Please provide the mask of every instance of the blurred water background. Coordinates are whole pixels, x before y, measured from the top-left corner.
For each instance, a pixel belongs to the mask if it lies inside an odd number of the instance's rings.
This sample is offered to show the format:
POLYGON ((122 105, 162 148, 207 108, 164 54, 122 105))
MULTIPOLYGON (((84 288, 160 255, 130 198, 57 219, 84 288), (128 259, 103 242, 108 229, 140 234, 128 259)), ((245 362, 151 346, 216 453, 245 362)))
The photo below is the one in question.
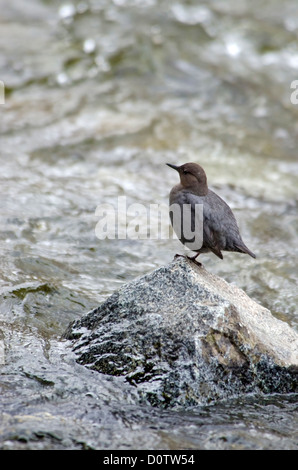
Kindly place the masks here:
POLYGON ((152 239, 100 240, 95 236, 96 207, 104 203, 117 204, 118 196, 126 196, 128 204, 167 204, 169 190, 177 181, 177 174, 164 165, 167 161, 178 165, 192 160, 205 167, 210 186, 228 202, 237 217, 245 243, 258 255, 256 260, 238 254, 226 254, 222 262, 213 255, 201 255, 207 269, 242 288, 251 296, 297 330, 298 229, 297 206, 298 168, 298 106, 293 100, 292 82, 298 79, 298 13, 296 0, 250 0, 204 1, 134 0, 46 1, 0 0, 0 78, 5 88, 5 103, 0 106, 0 336, 5 352, 0 368, 1 448, 190 449, 298 449, 298 409, 296 396, 243 397, 190 410, 162 410, 139 405, 132 390, 123 381, 86 370, 66 355, 61 336, 68 324, 99 304, 124 283, 171 261, 175 253, 184 253, 183 247, 175 240, 152 239))

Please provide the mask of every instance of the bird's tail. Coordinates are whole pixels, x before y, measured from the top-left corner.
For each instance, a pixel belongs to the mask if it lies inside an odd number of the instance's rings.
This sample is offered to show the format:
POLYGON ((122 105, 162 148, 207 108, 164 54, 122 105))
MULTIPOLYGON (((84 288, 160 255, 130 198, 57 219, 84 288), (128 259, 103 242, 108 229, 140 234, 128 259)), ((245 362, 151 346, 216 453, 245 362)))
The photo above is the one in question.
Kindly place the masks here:
POLYGON ((239 246, 241 245, 236 245, 237 251, 238 249, 241 253, 245 253, 249 255, 253 258, 256 258, 256 256, 252 251, 248 249, 246 245, 242 244, 244 245, 239 246))

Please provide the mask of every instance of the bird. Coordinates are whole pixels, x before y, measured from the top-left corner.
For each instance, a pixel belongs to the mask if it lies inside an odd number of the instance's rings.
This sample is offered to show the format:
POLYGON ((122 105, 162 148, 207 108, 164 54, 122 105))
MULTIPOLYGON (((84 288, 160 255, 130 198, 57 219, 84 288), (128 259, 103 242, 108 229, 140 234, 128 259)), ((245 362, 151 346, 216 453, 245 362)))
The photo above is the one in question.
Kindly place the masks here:
POLYGON ((180 177, 180 183, 176 185, 171 189, 169 197, 171 223, 180 241, 187 247, 197 254, 188 258, 199 266, 202 264, 196 258, 202 253, 213 252, 218 258, 223 259, 222 251, 245 253, 256 259, 256 256, 245 244, 242 239, 236 219, 231 209, 225 201, 208 187, 206 174, 203 168, 198 164, 193 162, 189 162, 179 166, 169 163, 165 164, 178 172, 180 177), (180 210, 184 207, 189 207, 191 216, 191 229, 193 236, 191 239, 185 235, 186 229, 183 217, 179 218, 178 224, 174 219, 172 208, 178 206, 180 210), (200 243, 196 245, 195 231, 198 227, 195 223, 195 208, 197 204, 202 205, 203 209, 199 228, 201 235, 200 243))

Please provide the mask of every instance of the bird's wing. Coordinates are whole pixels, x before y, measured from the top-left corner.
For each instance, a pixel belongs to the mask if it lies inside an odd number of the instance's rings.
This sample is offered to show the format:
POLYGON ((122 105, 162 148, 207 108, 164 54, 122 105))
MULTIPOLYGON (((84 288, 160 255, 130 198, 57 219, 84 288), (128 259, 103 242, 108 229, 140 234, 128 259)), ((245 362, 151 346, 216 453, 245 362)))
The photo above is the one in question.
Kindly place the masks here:
POLYGON ((198 196, 188 192, 184 194, 183 203, 190 204, 194 214, 196 204, 203 204, 203 244, 202 248, 206 248, 210 250, 221 259, 223 258, 221 251, 236 251, 248 254, 254 258, 256 257, 254 253, 250 251, 244 243, 240 234, 238 225, 235 217, 232 211, 225 201, 212 191, 209 189, 207 196, 198 196))
POLYGON ((238 226, 235 218, 229 206, 215 193, 210 190, 206 196, 197 196, 192 194, 188 194, 189 203, 193 206, 196 204, 203 204, 203 246, 209 249, 220 258, 223 258, 221 251, 222 249, 226 249, 231 240, 241 242, 238 226))
POLYGON ((223 256, 221 252, 222 247, 220 244, 220 234, 212 229, 212 226, 208 223, 206 223, 204 218, 203 235, 203 245, 208 248, 216 255, 223 260, 223 256))
POLYGON ((220 246, 227 251, 236 251, 249 254, 250 256, 255 257, 255 255, 247 248, 242 239, 236 219, 230 207, 217 195, 210 190, 207 196, 208 201, 212 195, 211 201, 206 206, 206 217, 210 217, 210 224, 216 233, 217 227, 220 227, 218 234, 220 241, 220 246))

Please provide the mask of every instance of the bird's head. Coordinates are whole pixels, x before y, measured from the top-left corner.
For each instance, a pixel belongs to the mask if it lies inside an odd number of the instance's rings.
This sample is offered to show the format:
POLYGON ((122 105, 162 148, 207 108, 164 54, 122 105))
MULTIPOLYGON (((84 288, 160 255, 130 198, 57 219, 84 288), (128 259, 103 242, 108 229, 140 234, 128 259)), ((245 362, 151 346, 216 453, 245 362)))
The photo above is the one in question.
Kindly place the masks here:
POLYGON ((203 168, 199 165, 195 163, 189 162, 191 163, 186 163, 180 166, 175 165, 167 163, 168 166, 174 169, 179 173, 181 185, 182 185, 183 189, 187 189, 195 194, 202 196, 207 194, 208 190, 206 173, 203 168))

